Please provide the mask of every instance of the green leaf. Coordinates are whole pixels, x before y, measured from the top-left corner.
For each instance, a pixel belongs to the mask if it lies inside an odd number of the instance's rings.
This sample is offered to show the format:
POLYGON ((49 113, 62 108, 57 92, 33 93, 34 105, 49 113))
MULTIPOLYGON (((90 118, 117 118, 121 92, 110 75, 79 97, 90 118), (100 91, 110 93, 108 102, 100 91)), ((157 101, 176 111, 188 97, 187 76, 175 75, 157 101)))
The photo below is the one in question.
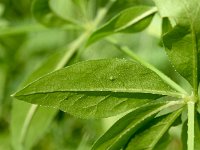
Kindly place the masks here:
POLYGON ((76 21, 76 24, 80 24, 85 18, 83 17, 85 17, 81 12, 75 5, 72 1, 73 0, 48 0, 49 2, 49 6, 52 11, 53 12, 58 16, 64 20, 68 20, 69 22, 73 22, 75 23, 76 21))
POLYGON ((88 41, 88 45, 104 37, 115 33, 122 32, 127 33, 131 33, 138 32, 146 28, 150 23, 153 16, 156 12, 158 10, 154 7, 144 6, 136 6, 127 9, 118 14, 114 17, 102 27, 94 32, 91 36, 88 41))
POLYGON ((172 124, 180 115, 182 111, 182 109, 180 109, 170 114, 164 116, 158 117, 151 121, 150 125, 148 124, 144 130, 145 131, 140 131, 138 134, 134 135, 134 136, 129 143, 126 149, 128 150, 132 150, 134 147, 134 150, 139 150, 143 149, 148 150, 153 150, 156 145, 163 136, 168 130, 172 124))
POLYGON ((200 22, 198 18, 200 14, 200 8, 199 1, 197 0, 175 0, 177 1, 169 0, 168 1, 162 0, 154 0, 157 6, 162 17, 167 17, 174 23, 175 21, 175 27, 171 30, 167 32, 169 33, 164 34, 163 41, 164 44, 166 48, 167 53, 171 61, 175 68, 182 76, 188 80, 195 90, 195 95, 197 95, 198 83, 197 79, 198 79, 199 66, 198 61, 199 63, 199 58, 198 43, 200 30, 199 26, 200 22), (175 7, 175 6, 179 6, 180 7, 175 7))
POLYGON ((38 21, 43 24, 47 26, 63 26, 68 24, 72 24, 74 23, 70 20, 65 19, 60 17, 54 13, 51 9, 49 5, 49 0, 35 0, 33 3, 32 7, 32 11, 33 15, 36 19, 38 21))
POLYGON ((172 26, 170 22, 169 18, 166 17, 162 19, 162 35, 164 35, 170 31, 171 29, 172 31, 172 26))
POLYGON ((115 0, 114 2, 108 11, 106 17, 106 19, 109 19, 115 15, 126 9, 131 7, 136 6, 142 5, 151 6, 153 5, 152 1, 146 0, 122 0, 124 1, 120 0, 115 0))
POLYGON ((154 150, 167 150, 168 146, 172 140, 172 137, 167 133, 165 133, 161 139, 159 141, 154 148, 154 150))
POLYGON ((159 98, 155 94, 163 95, 167 95, 176 97, 180 97, 182 95, 170 87, 155 73, 138 63, 121 59, 109 59, 105 60, 95 60, 82 62, 51 73, 30 84, 20 91, 13 95, 18 99, 31 103, 58 108, 79 117, 106 117, 118 114, 138 106, 138 103, 145 103, 143 100, 159 98))
MULTIPOLYGON (((126 115, 119 120, 102 136, 94 145, 92 149, 98 150, 99 148, 100 150, 103 149, 112 150, 124 148, 124 147, 128 142, 131 137, 140 129, 146 124, 152 120, 158 112, 167 107, 176 103, 172 102, 160 101, 156 100, 158 101, 151 102, 146 104, 126 115)), ((146 143, 142 143, 141 141, 141 144, 145 144, 146 143)), ((136 144, 139 144, 140 142, 139 143, 136 144)))
MULTIPOLYGON (((12 147, 20 150, 23 149, 30 149, 39 139, 45 132, 49 124, 52 120, 57 112, 57 110, 30 104, 22 102, 15 100, 13 105, 12 116, 11 131, 12 129, 12 147), (24 112, 21 114, 17 112, 19 112, 24 112)), ((31 83, 37 79, 40 78, 46 74, 59 69, 63 67, 70 62, 78 48, 82 45, 88 34, 84 34, 75 40, 70 44, 64 47, 58 52, 51 56, 34 72, 31 75, 23 84, 23 85, 27 85, 31 83)))

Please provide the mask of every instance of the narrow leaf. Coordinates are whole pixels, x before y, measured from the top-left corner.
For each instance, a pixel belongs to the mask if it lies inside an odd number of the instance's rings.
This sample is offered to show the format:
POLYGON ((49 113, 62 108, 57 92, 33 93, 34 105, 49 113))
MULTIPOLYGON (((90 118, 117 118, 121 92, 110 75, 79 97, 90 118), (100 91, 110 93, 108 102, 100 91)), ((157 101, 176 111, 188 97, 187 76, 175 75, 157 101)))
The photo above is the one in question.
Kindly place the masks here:
MULTIPOLYGON (((146 124, 153 119, 158 112, 167 107, 170 105, 173 105, 177 102, 168 102, 170 103, 163 101, 154 101, 142 106, 139 108, 126 115, 116 122, 100 139, 94 144, 93 149, 98 150, 99 148, 99 150, 103 149, 112 150, 124 148, 124 147, 128 142, 131 137, 141 128, 146 124)), ((146 143, 142 143, 140 144, 144 144, 146 143)))
POLYGON ((121 59, 108 59, 106 60, 93 60, 79 63, 54 72, 49 74, 30 84, 14 95, 18 99, 31 103, 54 107, 80 117, 106 117, 118 114, 118 113, 126 111, 138 105, 138 103, 146 103, 140 100, 155 99, 159 97, 155 94, 164 95, 168 95, 178 97, 182 96, 170 87, 154 72, 138 63, 121 59))
POLYGON ((129 33, 139 32, 140 31, 147 27, 151 21, 151 20, 153 16, 156 12, 158 10, 154 7, 144 6, 136 6, 127 9, 118 14, 114 17, 102 27, 94 32, 91 36, 88 41, 88 45, 106 36, 116 33, 120 32, 129 33))
POLYGON ((113 4, 109 10, 108 11, 106 18, 106 19, 108 18, 109 20, 111 16, 112 18, 114 14, 115 15, 128 8, 135 6, 145 5, 146 6, 151 6, 153 5, 152 1, 146 0, 122 0, 124 1, 119 0, 115 0, 113 4))
POLYGON ((172 31, 172 26, 169 19, 166 17, 162 19, 162 35, 164 35, 170 31, 171 29, 172 31))
POLYGON ((181 114, 182 110, 183 109, 180 109, 172 113, 165 116, 163 116, 156 118, 153 120, 151 122, 144 131, 137 133, 139 134, 134 135, 130 142, 129 143, 126 149, 127 150, 132 150, 134 147, 134 150, 139 150, 143 149, 148 150, 153 150, 156 145, 163 136, 168 130, 169 128, 176 119, 181 114))

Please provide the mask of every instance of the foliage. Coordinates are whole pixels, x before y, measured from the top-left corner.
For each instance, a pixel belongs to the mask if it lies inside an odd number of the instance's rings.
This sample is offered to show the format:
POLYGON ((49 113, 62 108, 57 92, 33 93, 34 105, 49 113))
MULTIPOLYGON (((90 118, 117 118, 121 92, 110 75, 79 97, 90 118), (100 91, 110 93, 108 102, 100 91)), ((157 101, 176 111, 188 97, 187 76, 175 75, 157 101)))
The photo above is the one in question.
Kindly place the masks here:
POLYGON ((0 128, 0 140, 4 143, 0 148, 21 150, 36 149, 97 149, 101 150, 106 149, 112 150, 121 149, 146 149, 150 150, 157 149, 181 149, 196 150, 200 149, 199 133, 199 80, 200 59, 199 48, 200 23, 198 17, 200 13, 200 4, 198 0, 167 0, 112 0, 108 1, 102 0, 21 0, 17 2, 13 0, 3 0, 0 4, 0 64, 1 68, 0 77, 0 128), (106 125, 107 120, 101 118, 114 117, 115 115, 120 119, 110 118, 106 125), (112 126, 105 132, 108 123, 112 126), (176 141, 182 144, 177 145, 176 141), (176 134, 179 129, 180 133, 176 134))

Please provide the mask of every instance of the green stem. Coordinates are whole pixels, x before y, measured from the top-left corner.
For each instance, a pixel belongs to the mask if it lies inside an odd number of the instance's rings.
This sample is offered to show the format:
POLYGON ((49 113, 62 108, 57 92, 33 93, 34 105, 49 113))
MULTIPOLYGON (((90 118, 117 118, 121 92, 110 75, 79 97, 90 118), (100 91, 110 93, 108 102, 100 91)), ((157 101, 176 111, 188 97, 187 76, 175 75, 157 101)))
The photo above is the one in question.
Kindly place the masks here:
MULTIPOLYGON (((108 11, 112 5, 115 1, 116 0, 110 0, 107 5, 103 8, 101 8, 99 9, 95 18, 91 27, 89 26, 90 27, 85 29, 88 31, 88 38, 90 34, 94 31, 95 31, 98 26, 104 18, 106 15, 108 11)), ((84 45, 82 49, 79 50, 76 58, 79 58, 80 56, 83 52, 83 49, 84 51, 86 45, 84 45)), ((86 39, 87 41, 87 38, 86 39)))
POLYGON ((70 44, 68 49, 61 60, 60 61, 56 67, 55 70, 57 70, 63 67, 64 67, 64 66, 68 61, 69 63, 69 61, 74 54, 80 46, 80 45, 84 43, 84 42, 87 38, 89 36, 89 32, 84 32, 86 33, 83 33, 80 37, 70 44))
POLYGON ((188 140, 187 142, 188 150, 194 150, 194 120, 195 114, 194 116, 195 108, 195 102, 191 101, 190 101, 187 103, 188 107, 188 140))
POLYGON ((31 107, 28 112, 26 116, 26 118, 22 127, 21 133, 20 136, 20 142, 23 146, 25 138, 27 133, 27 131, 30 125, 30 123, 38 107, 38 105, 36 105, 32 104, 31 107))
POLYGON ((94 21, 94 28, 96 28, 104 18, 110 8, 116 0, 110 0, 107 5, 103 8, 99 9, 99 10, 96 17, 94 21))
POLYGON ((194 47, 193 48, 193 58, 194 56, 193 61, 193 68, 194 66, 193 71, 193 80, 194 96, 194 101, 197 102, 198 100, 198 50, 197 41, 198 43, 197 39, 194 28, 192 31, 192 39, 194 47))
POLYGON ((188 96, 188 93, 181 87, 167 76, 155 67, 142 59, 131 50, 128 47, 119 45, 116 40, 115 42, 113 39, 108 39, 109 42, 113 44, 120 50, 127 55, 133 59, 139 62, 143 65, 150 69, 156 73, 158 75, 166 82, 172 87, 178 91, 179 92, 180 92, 182 97, 187 96, 188 96))

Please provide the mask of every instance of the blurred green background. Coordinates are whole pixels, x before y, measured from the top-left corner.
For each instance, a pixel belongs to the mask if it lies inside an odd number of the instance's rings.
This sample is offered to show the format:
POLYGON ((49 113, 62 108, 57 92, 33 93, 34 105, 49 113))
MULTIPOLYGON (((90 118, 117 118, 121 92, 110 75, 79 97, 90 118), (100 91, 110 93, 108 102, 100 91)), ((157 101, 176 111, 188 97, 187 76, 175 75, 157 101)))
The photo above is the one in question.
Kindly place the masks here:
MULTIPOLYGON (((80 36, 81 29, 73 27, 54 26, 56 27, 45 26, 36 21, 31 12, 31 8, 32 0, 0 0, 0 150, 19 149, 16 142, 18 137, 12 133, 11 126, 15 126, 17 122, 13 121, 13 114, 20 116, 20 112, 15 112, 15 100, 10 97, 11 94, 15 92, 30 75, 36 69, 50 56, 58 51, 62 51, 70 43, 80 36)), ((31 146, 33 150, 85 150, 89 149, 96 139, 106 131, 116 120, 118 116, 111 118, 96 120, 86 120, 75 118, 63 112, 59 111, 55 116, 42 135, 32 142, 31 146)), ((110 37, 117 40, 119 44, 128 46, 131 49, 142 58, 151 63, 178 82, 180 80, 178 76, 173 70, 160 43, 161 25, 161 21, 160 16, 156 15, 149 27, 140 33, 130 34, 115 34, 110 37)), ((77 55, 78 59, 74 62, 92 59, 113 58, 126 58, 128 57, 110 43, 103 39, 88 47, 80 50, 80 54, 77 55)), ((102 8, 107 1, 94 2, 94 0, 86 3, 85 7, 76 8, 85 18, 73 12, 74 11, 71 5, 67 5, 65 9, 61 8, 61 1, 59 0, 52 5, 56 11, 65 17, 67 17, 63 14, 68 14, 72 18, 76 17, 79 23, 84 23, 85 27, 89 26, 98 9, 102 8), (60 10, 68 10, 66 13, 60 10), (67 13, 71 11, 71 14, 67 13), (102 6, 98 8, 97 6, 102 6)), ((169 148, 181 149, 180 134, 180 126, 178 127, 174 127, 170 132, 173 136, 173 138, 169 148)), ((35 131, 40 132, 41 128, 35 128, 35 131)), ((114 8, 110 15, 115 12, 114 8)))

